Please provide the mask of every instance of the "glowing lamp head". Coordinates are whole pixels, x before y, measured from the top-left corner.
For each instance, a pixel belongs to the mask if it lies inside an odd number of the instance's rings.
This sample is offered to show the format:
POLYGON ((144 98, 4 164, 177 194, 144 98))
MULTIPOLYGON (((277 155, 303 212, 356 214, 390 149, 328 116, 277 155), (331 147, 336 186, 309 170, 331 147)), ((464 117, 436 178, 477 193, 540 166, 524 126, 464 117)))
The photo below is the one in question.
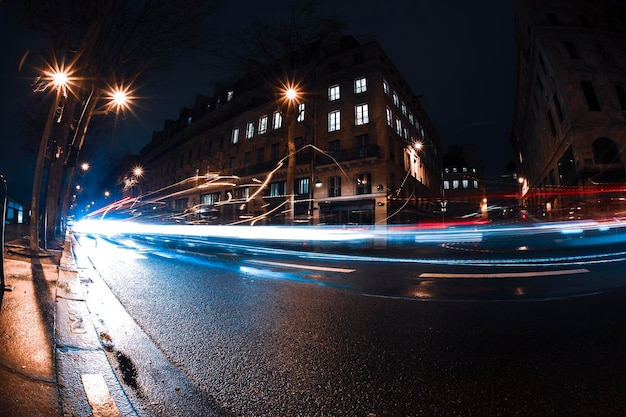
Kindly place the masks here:
POLYGON ((286 90, 285 95, 288 100, 294 100, 297 96, 297 92, 294 88, 290 88, 286 90))
POLYGON ((68 75, 66 72, 62 71, 57 71, 52 74, 52 83, 57 87, 65 87, 67 84, 69 80, 68 75))
POLYGON ((90 167, 88 163, 85 162, 81 164, 81 169, 84 171, 88 171, 90 167))
POLYGON ((133 173, 135 177, 141 177, 143 174, 143 170, 142 168, 137 166, 133 169, 133 173))

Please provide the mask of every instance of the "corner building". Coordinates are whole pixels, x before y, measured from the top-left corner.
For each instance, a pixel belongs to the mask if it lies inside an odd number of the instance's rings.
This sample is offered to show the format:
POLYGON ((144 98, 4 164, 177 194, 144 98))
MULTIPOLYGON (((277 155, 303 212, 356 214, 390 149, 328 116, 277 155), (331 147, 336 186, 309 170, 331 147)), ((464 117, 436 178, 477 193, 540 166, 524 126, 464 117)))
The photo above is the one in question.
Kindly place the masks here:
POLYGON ((219 224, 247 223, 262 224, 289 224, 288 169, 288 145, 291 138, 295 144, 296 160, 293 189, 293 221, 297 224, 391 224, 416 223, 432 217, 441 195, 441 154, 438 134, 416 96, 376 42, 360 43, 351 37, 332 30, 272 67, 249 72, 232 84, 216 86, 213 97, 197 97, 194 108, 181 110, 179 120, 166 122, 162 132, 155 132, 152 140, 139 154, 146 175, 141 179, 145 200, 156 202, 188 221, 219 224), (298 93, 290 112, 284 97, 285 86, 293 82, 298 93))
POLYGON ((624 196, 623 187, 626 183, 626 15, 624 6, 608 0, 515 0, 515 19, 518 50, 518 69, 517 94, 511 142, 518 153, 517 163, 526 201, 533 212, 557 219, 613 214, 620 211, 624 196))

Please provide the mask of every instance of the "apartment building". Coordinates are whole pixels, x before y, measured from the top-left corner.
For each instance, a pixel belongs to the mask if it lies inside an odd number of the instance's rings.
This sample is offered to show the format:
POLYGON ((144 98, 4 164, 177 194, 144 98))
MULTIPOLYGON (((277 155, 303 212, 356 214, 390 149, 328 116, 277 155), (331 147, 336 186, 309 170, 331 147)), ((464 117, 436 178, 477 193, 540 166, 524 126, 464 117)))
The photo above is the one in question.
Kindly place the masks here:
POLYGON ((194 108, 182 109, 178 119, 165 122, 163 131, 154 133, 152 140, 141 152, 143 198, 156 208, 175 213, 180 220, 222 224, 244 223, 265 224, 350 224, 361 225, 415 223, 432 218, 441 198, 441 156, 439 136, 418 98, 377 42, 359 42, 352 37, 331 30, 271 68, 250 71, 233 83, 217 85, 212 97, 197 96, 194 108), (296 98, 285 100, 285 89, 295 86, 296 98), (290 169, 293 177, 293 192, 289 191, 290 169), (289 168, 289 153, 294 155, 294 166, 289 168))
POLYGON ((622 205, 624 196, 623 187, 626 182, 626 15, 624 7, 607 0, 515 0, 515 19, 518 50, 518 68, 517 95, 511 142, 517 152, 518 171, 526 201, 534 212, 559 218, 574 218, 619 211, 612 208, 622 205))

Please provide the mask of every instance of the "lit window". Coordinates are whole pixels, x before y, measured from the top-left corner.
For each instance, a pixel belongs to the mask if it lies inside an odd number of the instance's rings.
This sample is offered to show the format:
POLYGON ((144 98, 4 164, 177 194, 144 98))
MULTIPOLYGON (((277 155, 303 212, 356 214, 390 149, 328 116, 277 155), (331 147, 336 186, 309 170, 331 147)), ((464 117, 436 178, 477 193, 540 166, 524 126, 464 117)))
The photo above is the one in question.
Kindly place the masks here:
POLYGON ((412 113, 410 112, 409 111, 408 116, 410 124, 413 124, 414 122, 414 117, 412 113))
POLYGON ((270 183, 270 197, 276 197, 284 195, 284 187, 285 183, 283 182, 273 182, 275 183, 270 183))
POLYGON ((367 91, 367 82, 365 77, 362 77, 354 80, 354 93, 357 94, 363 93, 367 91))
POLYGON ((328 88, 328 97, 329 101, 334 101, 339 99, 340 97, 340 90, 339 85, 333 85, 328 88))
POLYGON ((280 112, 276 111, 273 114, 273 118, 272 125, 273 129, 278 129, 282 127, 282 116, 280 112))
POLYGON ((260 134, 264 134, 267 132, 268 120, 268 116, 266 115, 262 115, 259 120, 258 133, 260 134))
POLYGON ((409 129, 405 128, 403 130, 404 135, 404 139, 408 139, 408 130, 409 129))
POLYGON ((459 187, 459 181, 457 180, 453 180, 453 189, 458 189, 459 187))
POLYGON ((386 110, 386 116, 387 124, 390 126, 392 126, 392 114, 391 109, 387 107, 386 110))
POLYGON ((387 81, 385 80, 383 80, 383 89, 384 93, 388 95, 389 93, 389 85, 387 81))
POLYGON ((456 173, 457 171, 457 167, 453 167, 453 172, 456 173))
POLYGON ((357 175, 357 181, 356 194, 371 194, 371 174, 369 173, 361 173, 357 175))
POLYGON ((450 187, 449 181, 447 180, 445 180, 444 183, 444 189, 449 189, 450 187))
POLYGON ((338 110, 331 112, 328 115, 328 130, 329 132, 338 131, 340 128, 340 112, 341 111, 338 110))
POLYGON ((396 132, 400 137, 402 134, 402 125, 401 120, 400 118, 396 118, 396 132))
POLYGON ((405 103, 403 102, 401 102, 401 109, 402 113, 406 118, 407 114, 407 108, 405 103))
POLYGON ((398 95, 394 90, 393 95, 393 102, 395 106, 399 106, 399 99, 398 95))
POLYGON ((299 103, 298 106, 298 112, 297 121, 299 122, 303 122, 305 119, 305 103, 299 103))
POLYGON ((476 189, 478 189, 478 181, 474 180, 473 182, 475 190, 476 189))
POLYGON ((469 181, 467 180, 462 180, 462 185, 464 189, 467 189, 469 185, 469 181))
POLYGON ((369 119, 368 104, 362 104, 355 106, 355 124, 358 125, 363 125, 369 123, 369 119))
POLYGON ((239 139, 239 128, 234 128, 232 131, 231 141, 233 144, 237 144, 239 139))
POLYGON ((309 185, 310 181, 309 178, 303 178, 296 180, 296 186, 297 194, 301 195, 305 195, 309 194, 309 185))
POLYGON ((234 94, 235 93, 231 90, 227 92, 227 100, 228 102, 232 100, 234 94))
POLYGON ((254 122, 248 122, 246 132, 246 137, 247 139, 251 139, 253 137, 254 133, 254 122))
POLYGON ((467 167, 464 166, 462 169, 462 172, 468 172, 467 167))

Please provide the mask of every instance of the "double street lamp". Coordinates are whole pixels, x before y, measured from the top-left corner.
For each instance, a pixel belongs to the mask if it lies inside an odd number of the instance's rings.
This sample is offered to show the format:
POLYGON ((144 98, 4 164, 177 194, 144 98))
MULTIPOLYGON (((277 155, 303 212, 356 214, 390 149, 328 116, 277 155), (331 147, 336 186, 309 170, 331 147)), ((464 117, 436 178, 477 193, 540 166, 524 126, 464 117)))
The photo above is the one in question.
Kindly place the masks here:
MULTIPOLYGON (((65 100, 68 99, 68 91, 72 92, 75 100, 79 100, 78 94, 70 89, 77 79, 73 75, 72 67, 56 64, 49 65, 37 85, 35 91, 40 92, 54 89, 55 95, 40 141, 33 182, 31 207, 30 239, 29 244, 30 250, 34 252, 39 250, 39 211, 43 172, 48 144, 54 123, 61 123, 64 115, 65 100)), ((128 87, 114 87, 107 91, 98 88, 93 84, 89 95, 83 104, 74 137, 71 143, 71 156, 76 157, 82 146, 92 116, 98 114, 106 114, 112 111, 117 112, 127 109, 130 101, 130 91, 128 87), (97 108, 98 99, 102 97, 107 99, 107 103, 101 108, 97 108)), ((48 174, 49 181, 60 181, 60 179, 48 174)), ((63 200, 63 211, 67 210, 67 202, 63 200)), ((69 113, 67 121, 71 120, 75 115, 69 113)), ((69 190, 64 199, 69 201, 69 190)), ((60 143, 67 143, 63 139, 60 143)), ((72 105, 67 107, 73 109, 72 105)), ((73 164, 71 168, 73 174, 73 164)))

